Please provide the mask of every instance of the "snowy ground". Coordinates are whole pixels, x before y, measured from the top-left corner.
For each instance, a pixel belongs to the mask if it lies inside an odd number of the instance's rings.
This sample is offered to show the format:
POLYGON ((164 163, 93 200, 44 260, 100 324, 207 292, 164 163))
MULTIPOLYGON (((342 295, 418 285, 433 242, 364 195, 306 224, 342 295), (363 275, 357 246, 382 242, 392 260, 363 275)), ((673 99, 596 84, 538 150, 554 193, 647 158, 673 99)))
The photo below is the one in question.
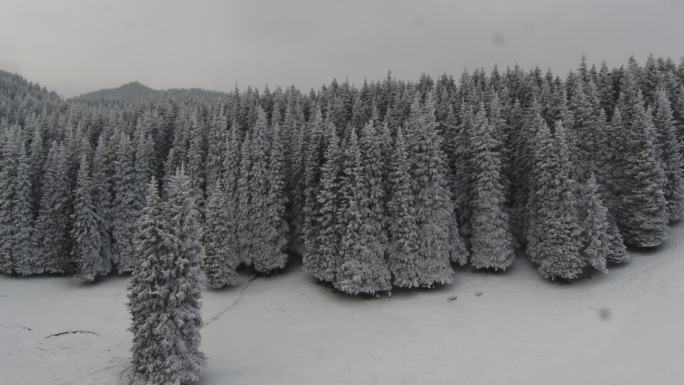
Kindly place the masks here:
MULTIPOLYGON (((546 283, 526 261, 519 258, 511 272, 501 275, 461 272, 454 286, 434 291, 399 293, 383 299, 361 299, 342 296, 316 283, 298 268, 272 278, 245 278, 241 287, 204 294, 203 348, 209 360, 201 385, 332 384, 468 384, 545 384, 636 384, 680 385, 684 375, 684 225, 674 229, 669 243, 657 252, 635 253, 628 267, 614 268, 606 275, 570 285, 546 283)), ((82 286, 67 278, 44 277, 27 279, 0 277, 0 383, 11 385, 77 384, 100 385, 126 383, 130 339, 126 306, 126 278, 112 278, 92 287, 82 286)))

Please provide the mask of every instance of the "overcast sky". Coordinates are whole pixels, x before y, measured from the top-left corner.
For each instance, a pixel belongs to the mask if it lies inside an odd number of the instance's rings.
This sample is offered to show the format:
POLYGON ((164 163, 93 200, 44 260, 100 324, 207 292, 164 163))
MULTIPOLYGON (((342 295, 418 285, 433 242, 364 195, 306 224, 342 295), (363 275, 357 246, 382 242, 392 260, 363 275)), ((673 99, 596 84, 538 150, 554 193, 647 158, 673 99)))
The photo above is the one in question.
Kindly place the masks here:
POLYGON ((430 0, 412 1, 390 0, 266 0, 262 1, 176 0, 0 0, 0 69, 15 72, 67 96, 137 80, 154 88, 198 87, 228 91, 235 85, 317 87, 335 77, 359 84, 365 79, 381 79, 389 69, 400 79, 414 79, 421 73, 458 75, 465 69, 520 64, 525 67, 537 65, 564 73, 575 66, 583 52, 591 61, 619 65, 633 53, 641 63, 651 53, 679 60, 684 53, 684 0, 430 0))

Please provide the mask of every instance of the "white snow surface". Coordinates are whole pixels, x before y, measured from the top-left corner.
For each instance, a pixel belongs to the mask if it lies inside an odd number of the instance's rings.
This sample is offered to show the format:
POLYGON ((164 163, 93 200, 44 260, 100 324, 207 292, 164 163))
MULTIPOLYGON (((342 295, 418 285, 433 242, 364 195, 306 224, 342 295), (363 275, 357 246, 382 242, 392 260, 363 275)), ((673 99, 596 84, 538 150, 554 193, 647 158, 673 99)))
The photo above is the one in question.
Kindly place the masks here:
MULTIPOLYGON (((271 278, 243 276, 240 287, 204 293, 203 351, 208 355, 208 365, 200 382, 207 385, 346 384, 428 385, 433 384, 505 384, 509 385, 560 384, 679 385, 684 384, 684 224, 673 228, 669 243, 654 252, 633 252, 628 266, 612 268, 608 274, 570 284, 544 282, 534 267, 520 257, 506 274, 459 271, 455 284, 445 288, 412 292, 396 292, 390 297, 367 299, 344 296, 316 282, 298 267, 271 278)), ((8 385, 82 384, 87 385, 129 384, 128 362, 131 339, 126 301, 127 278, 111 278, 93 286, 83 286, 69 277, 0 278, 0 383, 8 385)))

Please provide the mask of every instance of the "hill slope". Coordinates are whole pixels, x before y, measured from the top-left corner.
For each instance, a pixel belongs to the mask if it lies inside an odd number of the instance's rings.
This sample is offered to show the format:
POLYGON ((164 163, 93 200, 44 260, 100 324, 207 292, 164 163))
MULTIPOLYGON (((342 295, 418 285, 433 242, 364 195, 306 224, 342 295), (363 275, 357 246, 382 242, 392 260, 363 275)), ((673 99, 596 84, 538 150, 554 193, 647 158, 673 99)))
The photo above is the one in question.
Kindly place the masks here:
POLYGON ((75 98, 76 99, 88 101, 111 101, 136 102, 148 97, 157 91, 136 81, 134 81, 116 88, 104 89, 83 94, 75 98))

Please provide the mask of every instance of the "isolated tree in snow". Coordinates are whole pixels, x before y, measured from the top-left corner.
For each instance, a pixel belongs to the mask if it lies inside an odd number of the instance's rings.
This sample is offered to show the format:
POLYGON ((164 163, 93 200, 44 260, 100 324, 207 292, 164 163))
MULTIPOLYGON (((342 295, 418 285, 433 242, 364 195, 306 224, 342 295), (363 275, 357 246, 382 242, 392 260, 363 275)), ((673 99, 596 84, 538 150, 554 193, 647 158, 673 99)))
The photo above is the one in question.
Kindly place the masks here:
POLYGON ((493 135, 493 126, 489 123, 485 114, 484 105, 475 117, 470 142, 473 157, 472 161, 474 174, 471 184, 472 211, 471 226, 471 264, 478 269, 506 270, 513 263, 514 255, 513 240, 509 225, 508 216, 504 209, 505 197, 501 174, 501 154, 496 151, 499 144, 493 135))
POLYGON ((345 150, 344 171, 344 177, 342 183, 342 204, 339 211, 339 220, 342 225, 342 231, 339 247, 336 252, 340 255, 341 264, 337 267, 334 285, 337 289, 349 294, 373 294, 378 292, 389 291, 391 287, 391 276, 384 258, 384 251, 380 237, 382 236, 381 222, 377 220, 373 221, 372 190, 374 186, 367 182, 372 178, 368 173, 369 169, 363 165, 356 132, 352 129, 350 138, 345 150))
POLYGON ((85 282, 92 282, 99 277, 106 275, 110 272, 111 268, 110 260, 106 259, 101 253, 102 245, 102 238, 100 232, 100 225, 92 199, 92 184, 89 165, 85 153, 81 159, 77 180, 74 203, 72 235, 74 242, 74 258, 78 266, 78 278, 85 282))
POLYGON ((150 185, 147 203, 137 227, 136 250, 141 256, 129 286, 129 307, 132 317, 133 347, 133 367, 147 384, 177 384, 198 380, 206 357, 199 350, 200 345, 202 272, 200 266, 203 250, 200 240, 200 227, 194 202, 190 179, 180 168, 169 180, 167 203, 159 203, 155 180, 150 185))

